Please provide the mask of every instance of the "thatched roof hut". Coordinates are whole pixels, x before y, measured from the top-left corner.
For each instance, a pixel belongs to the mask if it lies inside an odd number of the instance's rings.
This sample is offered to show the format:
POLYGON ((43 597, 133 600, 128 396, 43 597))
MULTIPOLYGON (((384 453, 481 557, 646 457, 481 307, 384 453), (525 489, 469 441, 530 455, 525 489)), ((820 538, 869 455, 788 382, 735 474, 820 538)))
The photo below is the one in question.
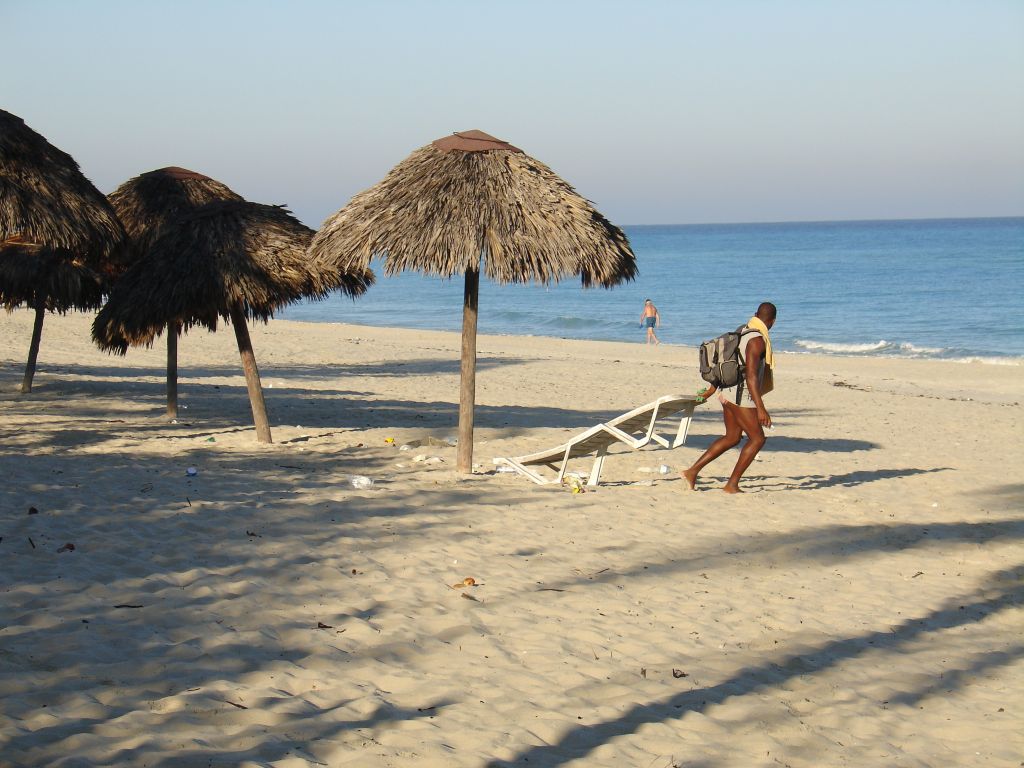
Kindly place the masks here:
POLYGON ((204 204, 226 200, 243 201, 242 197, 221 182, 200 173, 179 167, 166 167, 144 173, 125 182, 109 195, 109 199, 132 241, 133 251, 140 255, 146 255, 164 227, 175 222, 204 204))
POLYGON ((336 288, 351 296, 362 294, 374 279, 366 268, 354 274, 339 275, 334 269, 321 269, 307 258, 306 249, 314 233, 282 207, 248 202, 240 199, 208 202, 162 225, 156 239, 140 238, 140 243, 148 243, 137 262, 118 280, 94 324, 94 338, 102 349, 124 355, 129 346, 151 345, 170 320, 179 323, 183 332, 197 324, 215 332, 219 318, 230 319, 235 308, 240 307, 245 318, 268 321, 278 309, 301 298, 323 298, 336 288))
POLYGON ((548 167, 513 146, 479 131, 467 131, 442 139, 418 149, 392 169, 380 183, 356 195, 342 210, 327 219, 316 234, 310 251, 312 258, 333 260, 343 268, 365 265, 375 256, 384 256, 385 274, 392 275, 408 269, 447 278, 480 268, 487 277, 499 283, 550 283, 579 274, 584 286, 600 285, 608 287, 636 277, 636 262, 626 236, 548 167))
POLYGON ((8 312, 24 304, 30 307, 63 314, 72 310, 90 310, 100 306, 108 286, 109 276, 89 266, 66 251, 47 248, 35 243, 26 243, 16 236, 0 242, 0 302, 8 312))
POLYGON ((636 276, 636 261, 625 235, 547 166, 507 143, 479 131, 467 131, 438 140, 413 152, 379 183, 354 197, 341 211, 325 220, 309 250, 314 261, 331 261, 343 270, 367 266, 373 257, 383 257, 386 275, 410 269, 447 278, 462 274, 465 280, 458 468, 465 473, 472 470, 472 432, 475 391, 476 318, 480 272, 499 283, 553 282, 578 274, 584 286, 612 286, 636 276))
MULTIPOLYGON (((231 192, 232 198, 214 200, 160 219, 153 233, 136 228, 143 252, 137 262, 119 279, 93 325, 94 340, 104 349, 124 355, 130 345, 150 345, 166 326, 173 329, 167 340, 197 324, 216 331, 219 318, 230 319, 237 336, 260 441, 270 443, 270 431, 247 327, 247 319, 267 320, 280 308, 303 297, 322 298, 335 289, 356 297, 373 282, 373 273, 366 269, 343 273, 311 264, 305 252, 313 234, 283 207, 246 202, 231 192)), ((119 208, 129 198, 117 197, 119 208)), ((173 362, 169 345, 169 372, 173 362)))
POLYGON ((72 157, 49 143, 45 138, 27 126, 21 118, 0 109, 0 242, 14 241, 61 253, 98 271, 104 271, 124 262, 124 230, 109 202, 84 175, 72 157))
MULTIPOLYGON (((179 167, 166 167, 141 174, 121 184, 109 197, 130 238, 133 252, 143 258, 144 264, 136 268, 126 285, 136 282, 159 281, 162 277, 153 271, 146 256, 163 230, 204 204, 225 200, 242 201, 242 197, 221 182, 199 173, 179 167)), ((173 320, 167 324, 167 416, 173 420, 178 415, 177 348, 181 325, 173 320)), ((104 320, 103 337, 97 340, 105 348, 114 349, 123 355, 131 341, 127 337, 119 334, 116 319, 111 325, 104 320)), ((126 288, 116 294, 114 307, 121 307, 121 312, 130 312, 130 307, 141 302, 130 299, 130 292, 126 288)), ((151 344, 155 338, 151 337, 141 343, 151 344)))
POLYGON ((22 391, 31 391, 45 311, 65 312, 72 309, 91 309, 99 306, 106 289, 106 278, 128 263, 125 232, 109 202, 83 174, 71 156, 58 149, 13 114, 0 109, 0 303, 9 311, 24 303, 37 311, 22 391))

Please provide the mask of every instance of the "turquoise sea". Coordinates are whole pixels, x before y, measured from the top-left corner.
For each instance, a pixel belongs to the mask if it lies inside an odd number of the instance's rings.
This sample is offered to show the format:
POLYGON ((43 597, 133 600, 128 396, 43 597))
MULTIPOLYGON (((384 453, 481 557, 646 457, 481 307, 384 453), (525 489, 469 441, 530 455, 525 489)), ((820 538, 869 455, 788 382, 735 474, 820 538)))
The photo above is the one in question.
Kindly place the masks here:
MULTIPOLYGON (((638 260, 639 279, 612 289, 582 289, 575 279, 552 286, 500 286, 484 280, 481 285, 479 320, 480 333, 644 342, 638 319, 644 299, 650 297, 661 311, 662 325, 657 334, 663 343, 693 345, 743 323, 761 300, 774 301, 780 312, 772 338, 781 350, 850 355, 953 359, 1015 364, 1024 362, 1024 217, 1014 218, 649 226, 624 226, 638 260)), ((444 280, 408 272, 388 279, 378 263, 373 265, 379 282, 358 300, 337 297, 290 306, 279 316, 300 320, 457 331, 461 325, 462 279, 444 280)))

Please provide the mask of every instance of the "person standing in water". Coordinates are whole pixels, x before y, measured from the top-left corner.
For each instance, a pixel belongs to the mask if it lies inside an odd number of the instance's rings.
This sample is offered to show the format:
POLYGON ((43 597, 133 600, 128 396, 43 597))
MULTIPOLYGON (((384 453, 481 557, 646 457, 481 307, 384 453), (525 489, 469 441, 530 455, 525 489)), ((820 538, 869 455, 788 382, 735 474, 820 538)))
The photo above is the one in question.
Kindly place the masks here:
MULTIPOLYGON (((744 369, 744 378, 734 387, 724 389, 718 394, 723 406, 725 434, 714 441, 692 466, 680 473, 690 489, 694 490, 699 472, 722 454, 740 443, 744 433, 748 440, 742 448, 732 473, 723 489, 726 493, 740 493, 739 480, 766 442, 764 428, 771 428, 772 420, 761 398, 773 389, 773 354, 769 332, 776 320, 777 310, 773 303, 763 302, 743 330, 739 350, 744 369)), ((714 386, 700 392, 698 402, 705 400, 715 393, 714 386)))
POLYGON ((640 318, 641 328, 646 327, 647 331, 646 340, 646 344, 661 344, 655 335, 654 328, 660 326, 660 315, 656 307, 648 297, 645 301, 640 318))

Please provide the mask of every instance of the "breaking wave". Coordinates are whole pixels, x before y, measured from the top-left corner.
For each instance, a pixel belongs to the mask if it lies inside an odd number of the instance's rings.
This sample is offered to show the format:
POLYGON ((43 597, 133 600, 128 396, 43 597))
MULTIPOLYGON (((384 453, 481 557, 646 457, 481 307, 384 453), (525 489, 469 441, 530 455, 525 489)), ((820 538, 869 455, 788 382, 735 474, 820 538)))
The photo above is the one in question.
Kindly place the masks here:
POLYGON ((838 354, 862 354, 878 352, 894 346, 884 340, 873 343, 839 343, 821 342, 810 340, 797 339, 794 343, 798 347, 811 351, 838 354))
POLYGON ((1024 365, 1024 358, 1016 356, 980 355, 971 354, 965 350, 939 347, 927 347, 906 343, 891 342, 883 339, 876 342, 860 343, 850 343, 828 342, 803 339, 796 339, 793 344, 802 351, 826 354, 861 356, 874 356, 928 359, 940 359, 950 362, 973 363, 1000 365, 1024 365))

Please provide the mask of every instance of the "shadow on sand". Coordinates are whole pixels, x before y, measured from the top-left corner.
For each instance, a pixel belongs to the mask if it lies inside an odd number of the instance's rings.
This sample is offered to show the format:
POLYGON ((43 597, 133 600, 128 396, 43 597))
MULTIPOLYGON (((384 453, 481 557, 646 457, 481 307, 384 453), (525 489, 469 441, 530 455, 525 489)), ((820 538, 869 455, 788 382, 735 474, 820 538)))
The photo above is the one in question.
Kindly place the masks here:
MULTIPOLYGON (((717 684, 685 691, 663 700, 633 706, 619 717, 599 723, 576 726, 556 743, 526 749, 510 760, 495 760, 487 764, 492 768, 508 768, 525 764, 550 768, 586 757, 594 749, 619 737, 636 733, 643 725, 678 719, 690 712, 702 712, 709 707, 731 699, 781 685, 794 678, 819 672, 871 652, 883 651, 896 656, 907 646, 930 634, 981 622, 993 615, 1024 603, 1024 565, 1013 569, 992 574, 989 583, 977 591, 948 601, 944 607, 918 618, 908 620, 887 631, 873 631, 854 637, 829 641, 806 653, 778 657, 756 666, 744 668, 717 684)), ((1024 646, 1018 645, 1010 651, 977 661, 987 670, 1014 663, 1022 657, 1024 646)), ((943 691, 953 690, 962 685, 969 669, 963 669, 961 675, 945 678, 941 687, 943 691)), ((931 685, 901 695, 907 701, 914 701, 930 694, 931 685)))
POLYGON ((567 589, 591 583, 620 583, 625 580, 670 574, 676 576, 702 572, 723 566, 740 558, 778 563, 802 561, 830 565, 834 565, 884 553, 896 553, 920 547, 948 546, 953 543, 985 544, 989 542, 1024 541, 1024 517, 1009 517, 983 522, 949 522, 843 525, 818 526, 776 534, 753 533, 749 535, 707 542, 701 546, 701 554, 691 555, 687 549, 674 550, 667 546, 662 563, 641 563, 631 570, 606 570, 600 574, 549 583, 545 586, 567 589))

